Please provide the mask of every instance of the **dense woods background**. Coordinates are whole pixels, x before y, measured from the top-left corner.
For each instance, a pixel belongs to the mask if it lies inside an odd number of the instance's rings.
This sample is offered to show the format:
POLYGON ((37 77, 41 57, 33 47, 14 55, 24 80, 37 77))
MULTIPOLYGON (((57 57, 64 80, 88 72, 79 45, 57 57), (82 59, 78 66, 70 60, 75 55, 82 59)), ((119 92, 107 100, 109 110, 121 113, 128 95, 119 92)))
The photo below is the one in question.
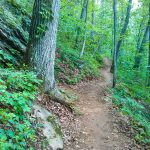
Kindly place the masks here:
MULTIPOLYGON (((135 131, 134 137, 137 142, 141 144, 150 144, 150 53, 150 5, 149 0, 117 0, 114 6, 113 0, 60 0, 53 1, 25 0, 1 0, 0 3, 0 128, 0 149, 24 149, 29 148, 33 149, 38 136, 38 127, 30 117, 33 101, 39 92, 49 92, 57 88, 57 84, 76 84, 84 80, 90 80, 100 77, 99 70, 103 65, 103 58, 106 57, 112 60, 112 65, 111 72, 114 73, 114 88, 110 90, 113 96, 112 100, 115 106, 125 115, 131 117, 131 123, 135 131)), ((55 94, 55 98, 59 101, 61 100, 55 94)))

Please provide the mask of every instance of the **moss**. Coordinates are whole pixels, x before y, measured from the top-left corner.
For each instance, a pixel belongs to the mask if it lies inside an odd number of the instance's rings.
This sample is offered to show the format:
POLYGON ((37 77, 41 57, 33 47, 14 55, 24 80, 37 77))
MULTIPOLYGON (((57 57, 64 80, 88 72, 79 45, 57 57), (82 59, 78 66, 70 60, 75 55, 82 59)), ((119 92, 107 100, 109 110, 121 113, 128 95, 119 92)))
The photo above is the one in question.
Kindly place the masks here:
POLYGON ((74 115, 78 116, 83 115, 83 114, 80 109, 79 107, 74 106, 72 107, 74 115))
POLYGON ((69 103, 73 103, 75 101, 79 99, 79 97, 74 93, 70 91, 62 89, 63 88, 59 88, 59 90, 61 93, 67 97, 69 103))
POLYGON ((59 123, 56 122, 56 118, 53 116, 48 116, 47 121, 51 123, 52 123, 53 127, 54 127, 55 131, 58 135, 62 136, 62 133, 61 128, 59 124, 59 123))

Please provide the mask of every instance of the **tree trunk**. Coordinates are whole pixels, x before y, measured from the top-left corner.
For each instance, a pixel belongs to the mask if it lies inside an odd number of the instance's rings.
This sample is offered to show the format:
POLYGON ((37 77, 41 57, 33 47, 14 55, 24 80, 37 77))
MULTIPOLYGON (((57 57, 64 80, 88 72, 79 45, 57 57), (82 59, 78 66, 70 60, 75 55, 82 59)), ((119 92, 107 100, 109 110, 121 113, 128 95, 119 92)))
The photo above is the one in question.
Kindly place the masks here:
POLYGON ((132 6, 132 0, 129 0, 126 14, 125 22, 123 27, 121 31, 120 37, 118 42, 117 45, 116 54, 118 59, 118 57, 119 53, 122 42, 124 38, 124 36, 126 32, 129 22, 130 14, 132 6))
POLYGON ((97 50, 99 54, 101 51, 101 35, 98 41, 98 45, 97 50))
POLYGON ((148 64, 148 81, 147 85, 150 86, 150 2, 149 5, 149 51, 148 64))
POLYGON ((149 30, 149 51, 148 64, 148 84, 146 85, 150 86, 150 27, 149 30))
MULTIPOLYGON (((129 0, 126 14, 125 22, 123 27, 121 31, 120 37, 117 43, 116 52, 116 58, 118 61, 118 58, 120 50, 121 45, 124 38, 125 32, 126 34, 127 27, 129 23, 130 13, 131 12, 132 0, 129 0)), ((114 64, 112 64, 111 69, 110 71, 113 72, 113 68, 114 64)), ((113 61, 114 63, 114 60, 113 61)))
MULTIPOLYGON (((95 0, 92 0, 92 18, 91 23, 94 27, 95 15, 95 10, 94 12, 95 4, 95 0)), ((92 29, 90 33, 91 39, 92 41, 94 38, 94 33, 92 29)))
POLYGON ((143 26, 143 22, 145 18, 143 19, 142 19, 140 24, 139 31, 137 38, 137 49, 138 51, 141 45, 142 41, 141 35, 142 37, 143 35, 143 31, 144 33, 143 26))
POLYGON ((87 29, 86 25, 87 27, 86 23, 87 23, 88 9, 88 0, 87 1, 86 6, 86 10, 85 8, 86 12, 85 21, 85 27, 84 38, 82 44, 82 48, 80 53, 80 57, 82 57, 84 52, 86 40, 87 29))
POLYGON ((141 63, 142 54, 144 50, 144 46, 146 42, 149 28, 149 27, 147 24, 146 30, 145 30, 141 44, 137 44, 137 53, 135 59, 135 63, 133 68, 139 68, 141 63))
MULTIPOLYGON (((94 33, 93 28, 90 32, 90 41, 91 49, 93 53, 94 56, 95 54, 95 49, 94 45, 96 44, 94 38, 94 33)), ((91 21, 92 27, 96 26, 95 25, 95 0, 92 0, 92 8, 91 21)))
MULTIPOLYGON (((83 20, 85 18, 86 14, 86 8, 88 1, 89 0, 84 0, 83 5, 81 12, 81 14, 80 19, 83 20)), ((77 34, 75 42, 75 48, 78 48, 79 43, 79 39, 81 30, 81 27, 77 27, 77 34)))
POLYGON ((54 89, 55 89, 54 65, 55 56, 56 42, 57 29, 58 25, 58 21, 60 5, 60 0, 35 0, 33 10, 31 26, 30 35, 30 40, 28 45, 27 58, 32 69, 36 72, 39 77, 44 80, 44 92, 48 92, 54 89))
MULTIPOLYGON (((102 46, 101 42, 102 44, 103 34, 101 32, 99 35, 98 46, 96 50, 96 51, 100 53, 101 51, 101 44, 102 46)), ((103 11, 104 5, 104 0, 101 0, 100 6, 100 10, 102 10, 102 11, 99 16, 99 18, 101 21, 104 17, 104 9, 103 11)))
POLYGON ((82 57, 84 52, 86 41, 86 30, 84 36, 84 37, 82 45, 82 48, 80 53, 80 57, 82 57))
POLYGON ((116 60, 117 62, 117 54, 116 39, 116 35, 117 21, 117 2, 118 1, 114 0, 113 8, 114 12, 114 45, 113 60, 113 88, 115 88, 116 84, 116 79, 117 65, 116 60))

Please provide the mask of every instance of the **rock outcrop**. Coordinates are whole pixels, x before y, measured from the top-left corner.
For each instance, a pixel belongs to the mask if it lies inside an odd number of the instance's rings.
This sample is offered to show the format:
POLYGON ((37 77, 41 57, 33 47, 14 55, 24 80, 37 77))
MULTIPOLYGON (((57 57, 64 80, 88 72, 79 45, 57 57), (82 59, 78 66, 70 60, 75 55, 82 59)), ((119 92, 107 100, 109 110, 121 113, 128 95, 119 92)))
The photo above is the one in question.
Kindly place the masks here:
POLYGON ((21 61, 22 63, 23 61, 23 55, 26 49, 27 42, 28 40, 28 36, 30 21, 30 15, 25 13, 18 5, 13 5, 15 4, 10 1, 9 1, 4 0, 0 1, 0 61, 3 66, 6 67, 8 63, 15 65, 19 65, 21 61))
POLYGON ((42 128, 44 136, 46 137, 48 144, 47 149, 52 150, 62 150, 63 148, 63 141, 61 129, 60 124, 57 118, 54 116, 48 111, 44 108, 37 104, 34 104, 33 108, 34 112, 34 118, 35 116, 42 125, 43 123, 43 128, 42 128))

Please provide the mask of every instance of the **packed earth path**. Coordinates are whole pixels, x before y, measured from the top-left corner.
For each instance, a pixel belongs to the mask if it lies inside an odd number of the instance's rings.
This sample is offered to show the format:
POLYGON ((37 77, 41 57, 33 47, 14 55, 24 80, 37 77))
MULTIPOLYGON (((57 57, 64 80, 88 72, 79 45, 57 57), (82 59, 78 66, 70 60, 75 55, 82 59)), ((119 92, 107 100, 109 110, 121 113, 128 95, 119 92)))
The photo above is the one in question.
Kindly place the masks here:
POLYGON ((106 90, 109 86, 111 86, 112 75, 110 72, 110 67, 111 65, 109 59, 105 58, 104 61, 104 67, 102 68, 100 72, 102 77, 100 79, 94 80, 87 82, 83 82, 76 86, 72 86, 68 89, 74 92, 75 92, 78 97, 79 95, 79 99, 76 103, 76 104, 80 109, 82 115, 76 117, 77 121, 76 121, 78 125, 74 125, 79 129, 78 133, 76 133, 76 139, 72 140, 70 144, 65 144, 65 150, 122 150, 139 149, 137 148, 131 148, 131 139, 130 139, 124 134, 120 132, 119 133, 118 125, 116 119, 113 115, 112 109, 110 108, 110 104, 104 100, 104 99, 108 97, 106 90))

